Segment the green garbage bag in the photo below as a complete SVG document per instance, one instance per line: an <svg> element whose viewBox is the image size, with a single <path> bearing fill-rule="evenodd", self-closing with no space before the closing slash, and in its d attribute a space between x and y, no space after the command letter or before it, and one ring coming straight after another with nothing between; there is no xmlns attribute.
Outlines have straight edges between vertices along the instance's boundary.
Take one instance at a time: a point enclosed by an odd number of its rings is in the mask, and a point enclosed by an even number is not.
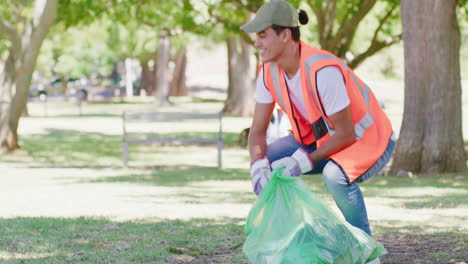
<svg viewBox="0 0 468 264"><path fill-rule="evenodd" d="M272 177L261 193L248 215L246 222L246 232L248 236L243 246L243 252L252 264L363 264L387 253L383 245L374 240L365 232L349 224L316 197L299 177L285 177L281 176L282 167L273 171Z"/></svg>

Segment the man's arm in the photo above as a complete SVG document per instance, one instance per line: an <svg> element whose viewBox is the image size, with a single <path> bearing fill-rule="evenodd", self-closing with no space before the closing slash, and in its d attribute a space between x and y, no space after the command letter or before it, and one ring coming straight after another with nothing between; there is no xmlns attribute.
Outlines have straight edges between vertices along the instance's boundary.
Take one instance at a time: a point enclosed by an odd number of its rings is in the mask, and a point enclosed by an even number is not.
<svg viewBox="0 0 468 264"><path fill-rule="evenodd" d="M274 102L272 103L256 103L255 107L254 112L252 123L249 134L248 142L251 161L261 158L265 157L266 147L266 135L269 124L275 104Z"/></svg>
<svg viewBox="0 0 468 264"><path fill-rule="evenodd" d="M313 163L327 158L352 144L356 141L355 137L354 126L351 114L350 108L349 106L336 113L329 116L329 119L333 126L335 130L335 134L327 141L315 151L310 154L309 156Z"/></svg>
<svg viewBox="0 0 468 264"><path fill-rule="evenodd" d="M270 165L274 169L280 167L285 167L282 173L285 176L291 176L295 177L314 169L314 163L327 158L331 155L345 148L355 142L355 138L354 127L349 106L329 116L329 119L335 129L334 135L315 151L309 154L306 150L300 148L293 153L290 157L286 157L275 161Z"/></svg>

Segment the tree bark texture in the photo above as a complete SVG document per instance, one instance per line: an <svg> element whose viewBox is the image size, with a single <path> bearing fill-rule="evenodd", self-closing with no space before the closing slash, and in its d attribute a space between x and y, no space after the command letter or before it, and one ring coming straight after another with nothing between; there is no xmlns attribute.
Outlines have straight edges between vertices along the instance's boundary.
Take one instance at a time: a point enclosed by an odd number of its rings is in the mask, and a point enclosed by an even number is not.
<svg viewBox="0 0 468 264"><path fill-rule="evenodd" d="M401 0L405 64L405 90L403 123L397 145L392 166L392 172L396 172L401 169L409 171L433 174L443 172L462 172L466 170L466 159L462 131L462 113L460 63L460 33L457 22L456 13L457 0Z"/></svg>
<svg viewBox="0 0 468 264"><path fill-rule="evenodd" d="M34 3L34 9L31 21L25 23L20 33L15 25L10 25L7 21L0 19L0 32L4 33L8 39L12 44L8 52L7 58L4 65L0 70L0 128L0 152L11 151L19 148L17 131L20 118L26 107L32 75L34 70L39 52L42 44L57 15L58 0L36 0Z"/></svg>
<svg viewBox="0 0 468 264"><path fill-rule="evenodd" d="M0 70L0 152L11 151L18 148L17 133L10 122L11 118L12 104L11 106L12 96L12 91L16 90L15 73L15 65L13 57L10 53L5 61L4 65Z"/></svg>
<svg viewBox="0 0 468 264"><path fill-rule="evenodd" d="M150 66L149 62L145 61L140 61L141 71L141 89L145 91L146 95L155 95L154 92L154 84L155 72L153 68L155 68Z"/></svg>
<svg viewBox="0 0 468 264"><path fill-rule="evenodd" d="M156 77L155 81L156 99L156 105L166 105L170 104L168 97L169 97L169 69L168 65L170 57L170 39L166 34L161 34L159 41L157 58L156 65Z"/></svg>
<svg viewBox="0 0 468 264"><path fill-rule="evenodd" d="M253 112L255 101L255 78L253 78L255 70L250 60L251 52L252 47L239 36L232 36L227 39L228 59L228 77L229 79L228 92L223 111L226 114L236 116L249 116L253 114Z"/></svg>
<svg viewBox="0 0 468 264"><path fill-rule="evenodd" d="M181 48L177 53L174 60L175 64L175 67L170 87L170 96L185 96L188 94L186 84L186 75L187 57L187 53L185 48Z"/></svg>

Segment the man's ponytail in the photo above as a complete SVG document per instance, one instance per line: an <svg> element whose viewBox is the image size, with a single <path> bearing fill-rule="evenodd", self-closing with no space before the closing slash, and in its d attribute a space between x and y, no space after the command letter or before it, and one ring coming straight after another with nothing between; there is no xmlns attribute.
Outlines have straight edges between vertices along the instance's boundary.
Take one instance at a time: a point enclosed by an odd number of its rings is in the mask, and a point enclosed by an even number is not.
<svg viewBox="0 0 468 264"><path fill-rule="evenodd" d="M299 21L301 25L306 25L308 23L309 19L307 14L306 11L305 11L301 9L298 14Z"/></svg>

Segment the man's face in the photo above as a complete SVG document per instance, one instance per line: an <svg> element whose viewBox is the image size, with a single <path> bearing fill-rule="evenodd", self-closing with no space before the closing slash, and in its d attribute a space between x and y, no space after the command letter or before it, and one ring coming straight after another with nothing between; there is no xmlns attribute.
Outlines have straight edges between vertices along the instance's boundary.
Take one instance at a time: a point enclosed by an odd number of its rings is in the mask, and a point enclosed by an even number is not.
<svg viewBox="0 0 468 264"><path fill-rule="evenodd" d="M270 62L276 62L280 58L283 53L284 45L284 41L282 41L282 31L278 36L276 33L271 27L264 30L257 33L257 38L255 42L255 46L259 49L260 54L263 63Z"/></svg>

